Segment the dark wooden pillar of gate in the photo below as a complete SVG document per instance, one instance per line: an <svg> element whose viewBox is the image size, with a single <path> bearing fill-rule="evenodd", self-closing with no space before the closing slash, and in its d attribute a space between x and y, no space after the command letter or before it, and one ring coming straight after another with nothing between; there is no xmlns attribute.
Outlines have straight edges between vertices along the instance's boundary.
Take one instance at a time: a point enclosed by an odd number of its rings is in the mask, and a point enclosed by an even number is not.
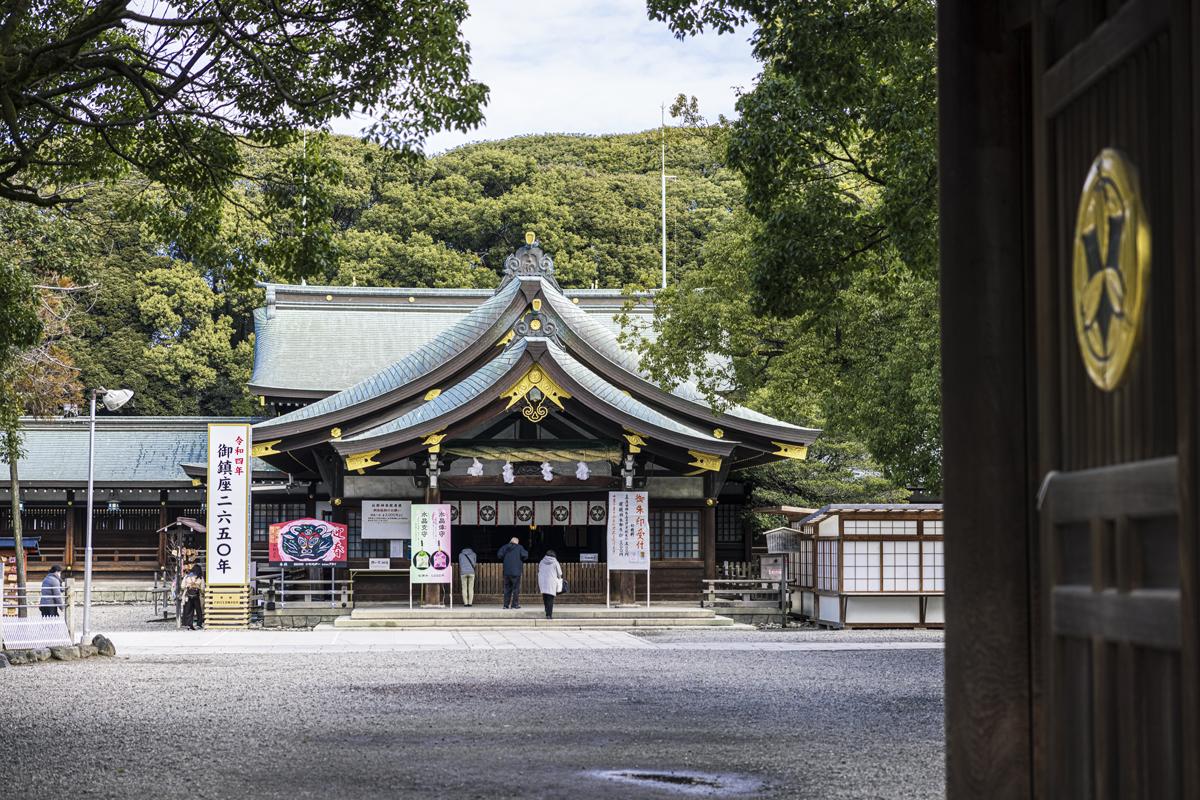
<svg viewBox="0 0 1200 800"><path fill-rule="evenodd" d="M1030 622L1031 555L1033 535L1028 368L1032 343L1027 332L1028 305L1025 294L1030 258L1025 182L1029 178L1026 43L1010 27L1009 4L970 1L939 3L939 72L940 221L945 527L947 789L949 798L1026 798L1032 796L1032 702Z"/></svg>

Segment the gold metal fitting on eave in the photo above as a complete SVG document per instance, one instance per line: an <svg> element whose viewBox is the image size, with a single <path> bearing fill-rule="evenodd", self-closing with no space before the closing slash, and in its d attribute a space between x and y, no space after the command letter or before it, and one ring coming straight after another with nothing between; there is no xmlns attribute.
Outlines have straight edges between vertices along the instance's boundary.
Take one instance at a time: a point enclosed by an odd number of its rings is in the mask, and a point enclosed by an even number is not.
<svg viewBox="0 0 1200 800"><path fill-rule="evenodd" d="M274 440L252 444L251 455L255 457L278 454L276 447L283 440L278 439Z"/></svg>
<svg viewBox="0 0 1200 800"><path fill-rule="evenodd" d="M428 391L424 396L424 401L430 401L436 399L443 391L439 388L435 388Z"/></svg>
<svg viewBox="0 0 1200 800"><path fill-rule="evenodd" d="M509 330L497 343L496 347L503 347L510 343L514 339L515 335L515 330Z"/></svg>
<svg viewBox="0 0 1200 800"><path fill-rule="evenodd" d="M1151 230L1143 203L1137 170L1121 151L1107 147L1096 156L1085 179L1079 202L1073 244L1072 276L1074 317L1078 344L1085 369L1093 383L1103 391L1113 391L1126 378L1140 339L1151 266Z"/></svg>
<svg viewBox="0 0 1200 800"><path fill-rule="evenodd" d="M628 452L632 454L640 453L642 448L648 444L643 435L633 432L623 434L629 445Z"/></svg>
<svg viewBox="0 0 1200 800"><path fill-rule="evenodd" d="M438 432L430 434L423 440L422 444L428 447L430 453L440 453L440 443L446 438L446 434Z"/></svg>
<svg viewBox="0 0 1200 800"><path fill-rule="evenodd" d="M339 439L342 435L342 431L340 427L335 427L330 430L330 436L334 439Z"/></svg>
<svg viewBox="0 0 1200 800"><path fill-rule="evenodd" d="M533 245L536 240L535 232L529 231L525 233L525 241L527 245Z"/></svg>
<svg viewBox="0 0 1200 800"><path fill-rule="evenodd" d="M779 448L773 455L791 459L804 460L807 458L808 446L804 445L789 444L772 440L771 444Z"/></svg>
<svg viewBox="0 0 1200 800"><path fill-rule="evenodd" d="M346 466L348 470L353 471L362 470L370 467L379 466L379 462L374 458L381 452L379 448L372 450L351 454L346 457Z"/></svg>
<svg viewBox="0 0 1200 800"><path fill-rule="evenodd" d="M712 471L719 471L721 468L722 460L721 456L701 452L694 450L689 450L688 454L692 456L694 461L690 462L689 466L696 467L701 470Z"/></svg>

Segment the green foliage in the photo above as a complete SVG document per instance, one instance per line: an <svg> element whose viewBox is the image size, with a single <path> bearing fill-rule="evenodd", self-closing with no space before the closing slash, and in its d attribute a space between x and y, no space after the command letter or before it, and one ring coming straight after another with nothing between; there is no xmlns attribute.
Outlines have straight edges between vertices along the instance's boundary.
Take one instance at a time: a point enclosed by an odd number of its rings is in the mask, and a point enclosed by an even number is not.
<svg viewBox="0 0 1200 800"><path fill-rule="evenodd" d="M787 460L751 469L746 476L753 485L752 505L757 507L789 505L797 507L818 508L828 504L843 503L903 502L908 493L883 476L862 445L854 441L827 435L817 440L811 448L805 461ZM781 523L758 514L760 527L764 529Z"/></svg>
<svg viewBox="0 0 1200 800"><path fill-rule="evenodd" d="M419 153L426 134L446 128L469 130L480 123L488 89L469 78L469 50L459 31L467 12L466 0L321 0L303 3L251 0L228 3L141 4L120 0L89 4L71 0L26 0L7 4L0 14L0 104L4 109L0 142L0 198L46 206L78 200L82 184L119 179L134 169L174 194L194 223L218 213L219 202L244 165L239 141L274 147L290 140L301 129L321 128L351 110L363 110L376 119L369 136L403 153Z"/></svg>
<svg viewBox="0 0 1200 800"><path fill-rule="evenodd" d="M936 492L941 485L938 339L934 7L932 0L810 0L775 4L764 0L649 0L650 17L666 21L681 38L711 28L723 33L753 25L753 50L765 68L756 85L738 99L739 119L720 125L716 145L745 182L745 209L753 224L740 223L736 250L714 250L702 269L658 305L662 335L646 356L660 378L679 381L706 351L728 355L733 361L718 375L702 368L697 374L713 397L747 397L780 416L814 421L865 444L890 480ZM700 109L681 96L672 111L695 124ZM709 284L727 287L700 301L696 289ZM794 408L796 395L816 402L817 409ZM704 305L721 306L705 316Z"/></svg>

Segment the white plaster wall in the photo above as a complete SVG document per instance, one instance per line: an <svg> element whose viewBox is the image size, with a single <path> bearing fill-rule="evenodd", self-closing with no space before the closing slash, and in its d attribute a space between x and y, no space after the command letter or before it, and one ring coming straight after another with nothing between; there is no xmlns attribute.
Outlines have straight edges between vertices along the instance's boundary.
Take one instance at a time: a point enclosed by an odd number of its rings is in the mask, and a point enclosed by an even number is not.
<svg viewBox="0 0 1200 800"><path fill-rule="evenodd" d="M838 516L834 515L820 522L818 526L818 536L837 536L839 532L839 527Z"/></svg>
<svg viewBox="0 0 1200 800"><path fill-rule="evenodd" d="M944 596L928 597L926 611L926 622L930 624L944 624L945 620L944 609Z"/></svg>
<svg viewBox="0 0 1200 800"><path fill-rule="evenodd" d="M846 615L845 624L910 624L915 625L920 623L920 598L915 596L905 597L856 597L847 598Z"/></svg>
<svg viewBox="0 0 1200 800"><path fill-rule="evenodd" d="M818 619L821 621L842 624L840 613L840 599L836 596L828 596L822 595L818 597Z"/></svg>

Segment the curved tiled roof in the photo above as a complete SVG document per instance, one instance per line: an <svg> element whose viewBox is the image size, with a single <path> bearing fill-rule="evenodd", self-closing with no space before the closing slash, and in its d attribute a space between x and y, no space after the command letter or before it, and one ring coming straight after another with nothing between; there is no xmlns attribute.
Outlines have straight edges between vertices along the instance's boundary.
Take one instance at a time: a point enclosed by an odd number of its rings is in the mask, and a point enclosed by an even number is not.
<svg viewBox="0 0 1200 800"><path fill-rule="evenodd" d="M425 402L410 412L368 430L343 438L340 442L360 444L365 441L412 429L422 428L480 395L493 389L516 364L526 351L526 340L520 339L509 346L496 358L490 361L468 377L431 400Z"/></svg>
<svg viewBox="0 0 1200 800"><path fill-rule="evenodd" d="M545 295L555 313L565 324L567 335L575 335L584 343L621 369L642 380L657 386L642 370L637 356L624 349L613 333L576 307L570 300L547 284L544 288ZM740 405L731 405L724 409L725 414L753 422L791 429L801 434L815 435L816 431L779 420ZM694 382L685 382L668 391L675 396L697 405L712 414L707 398Z"/></svg>
<svg viewBox="0 0 1200 800"><path fill-rule="evenodd" d="M488 336L489 330L500 322L503 314L520 290L519 282L514 282L417 349L378 372L348 388L288 414L265 421L256 426L256 430L268 431L281 425L317 417L355 405L373 397L394 391L427 374L439 365L454 357L483 337Z"/></svg>
<svg viewBox="0 0 1200 800"><path fill-rule="evenodd" d="M593 397L627 415L640 420L650 425L710 444L735 445L734 440L713 438L709 433L686 424L664 414L627 394L584 366L559 346L550 341L548 349L553 361Z"/></svg>

